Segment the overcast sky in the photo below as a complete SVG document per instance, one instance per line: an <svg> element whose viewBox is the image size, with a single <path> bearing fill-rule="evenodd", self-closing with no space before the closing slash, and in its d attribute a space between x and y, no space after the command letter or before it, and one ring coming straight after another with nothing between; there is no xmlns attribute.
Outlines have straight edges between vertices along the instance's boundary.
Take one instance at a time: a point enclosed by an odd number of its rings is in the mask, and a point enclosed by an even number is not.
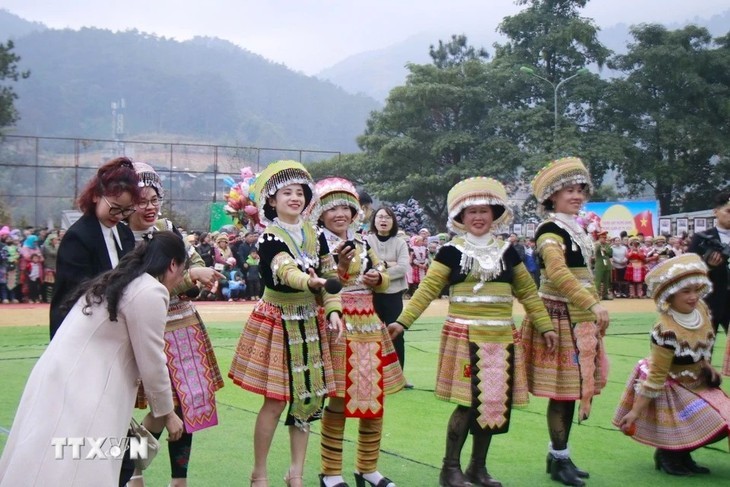
<svg viewBox="0 0 730 487"><path fill-rule="evenodd" d="M520 11L513 0L189 0L128 0L122 1L88 0L0 0L0 7L31 21L41 22L52 28L68 28L93 27L121 30L135 28L142 31L183 40L199 35L223 38L267 58L308 74L314 74L355 53L382 48L423 32L445 32L477 37L480 32L493 32L503 17ZM709 17L730 8L729 0L592 0L584 11L584 16L593 17L600 26L608 27L618 23L633 24L643 22L678 22L696 17Z"/></svg>

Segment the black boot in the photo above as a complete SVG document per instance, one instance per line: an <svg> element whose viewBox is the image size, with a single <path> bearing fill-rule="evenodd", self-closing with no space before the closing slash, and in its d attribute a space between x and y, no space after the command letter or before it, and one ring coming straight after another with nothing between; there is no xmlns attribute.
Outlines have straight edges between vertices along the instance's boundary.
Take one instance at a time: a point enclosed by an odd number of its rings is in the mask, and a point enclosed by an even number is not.
<svg viewBox="0 0 730 487"><path fill-rule="evenodd" d="M447 427L447 432L445 454L443 461L443 466L439 478L439 483L441 487L464 487L471 486L461 469L460 464L460 458L462 449L468 433L468 426L471 412L470 409L464 406L458 405L452 414Z"/></svg>
<svg viewBox="0 0 730 487"><path fill-rule="evenodd" d="M472 458L465 472L467 478L474 486L491 487L502 487L502 483L497 480L492 478L487 471L485 463L479 464Z"/></svg>
<svg viewBox="0 0 730 487"><path fill-rule="evenodd" d="M442 467L439 478L439 483L440 487L469 487L472 485L468 480L462 471L458 461L449 460L445 458Z"/></svg>
<svg viewBox="0 0 730 487"><path fill-rule="evenodd" d="M590 478L590 473L577 467L572 461L569 457L568 460L576 473L577 477L582 478ZM546 473L551 473L551 464L555 458L552 453L548 453L546 460Z"/></svg>
<svg viewBox="0 0 730 487"><path fill-rule="evenodd" d="M682 462L687 469L691 472L697 474L710 474L710 469L706 467L699 465L693 460L689 451L686 451L681 453Z"/></svg>
<svg viewBox="0 0 730 487"><path fill-rule="evenodd" d="M578 476L569 458L562 459L560 458L553 458L550 468L550 475L552 480L558 481L566 485L580 487L584 486L585 482L580 478Z"/></svg>
<svg viewBox="0 0 730 487"><path fill-rule="evenodd" d="M654 456L655 466L656 470L662 470L668 474L678 476L687 476L692 475L692 473L683 462L682 452L677 452L661 449L657 449Z"/></svg>

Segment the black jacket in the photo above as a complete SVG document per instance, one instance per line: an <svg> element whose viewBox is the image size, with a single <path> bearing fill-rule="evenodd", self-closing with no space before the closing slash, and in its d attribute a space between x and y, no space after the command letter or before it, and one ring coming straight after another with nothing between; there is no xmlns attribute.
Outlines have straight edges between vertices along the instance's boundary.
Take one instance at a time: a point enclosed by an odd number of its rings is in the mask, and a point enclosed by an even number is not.
<svg viewBox="0 0 730 487"><path fill-rule="evenodd" d="M112 268L105 240L98 219L93 215L84 215L71 226L62 239L58 251L57 257L56 278L53 297L50 308L50 334L51 340L68 313L61 310L61 306L82 281L96 276ZM122 246L118 251L119 258L134 249L135 245L134 233L125 225L119 224L117 228Z"/></svg>
<svg viewBox="0 0 730 487"><path fill-rule="evenodd" d="M730 297L728 290L728 282L729 276L728 261L725 257L720 265L713 267L708 265L709 271L709 277L713 285L713 291L704 299L712 313L713 323L727 323L728 316L726 311L728 307L728 300ZM703 235L712 238L715 242L720 242L719 234L716 228L712 228L694 235L689 247L689 251L700 255L704 259L705 252L702 245Z"/></svg>

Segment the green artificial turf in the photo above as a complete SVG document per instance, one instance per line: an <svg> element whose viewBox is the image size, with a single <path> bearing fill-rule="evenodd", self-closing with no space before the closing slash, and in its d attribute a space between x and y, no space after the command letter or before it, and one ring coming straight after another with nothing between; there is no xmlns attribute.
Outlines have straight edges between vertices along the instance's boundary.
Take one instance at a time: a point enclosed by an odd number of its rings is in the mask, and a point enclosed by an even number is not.
<svg viewBox="0 0 730 487"><path fill-rule="evenodd" d="M614 313L606 340L611 366L608 385L594 401L591 417L580 425L574 422L570 444L573 460L581 467L591 472L589 486L647 486L728 485L730 470L727 440L697 451L694 456L698 462L711 468L713 474L686 478L672 477L654 470L652 460L653 450L626 437L611 425L612 416L629 374L638 359L648 353L648 332L654 320L654 313ZM418 321L406 334L406 375L416 388L386 397L386 410L379 470L403 487L436 486L445 443L446 425L454 406L433 397L441 319L430 318ZM261 397L242 390L226 379L226 385L218 394L219 426L195 433L189 475L190 486L247 486L253 462L252 437L255 418L262 401ZM545 457L548 440L544 416L546 400L532 397L528 408L513 410L510 433L495 436L488 457L488 471L507 486L556 486L545 473ZM0 399L0 431L0 448L4 445L23 387L31 368L48 341L46 327L9 327L0 329L0 373L3 389ZM208 322L207 326L224 376L227 372L243 322ZM269 478L272 486L281 485L288 465L289 448L286 428L281 424L275 436L269 460ZM316 486L319 469L319 422L312 429L305 473L306 486ZM344 450L344 473L351 486L357 435L357 420L348 420ZM145 475L148 486L165 486L169 480L167 453L164 449ZM713 364L720 368L726 338L722 333L717 342ZM471 439L467 439L462 458L462 465L468 464ZM727 393L730 378L726 378L723 387Z"/></svg>

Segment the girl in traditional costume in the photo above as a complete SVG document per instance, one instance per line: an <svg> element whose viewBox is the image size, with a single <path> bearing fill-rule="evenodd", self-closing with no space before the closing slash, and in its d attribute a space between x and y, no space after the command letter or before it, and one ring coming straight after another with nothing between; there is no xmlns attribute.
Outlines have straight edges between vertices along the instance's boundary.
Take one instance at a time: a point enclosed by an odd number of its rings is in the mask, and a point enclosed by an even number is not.
<svg viewBox="0 0 730 487"><path fill-rule="evenodd" d="M689 253L660 263L645 276L649 294L656 302L660 315L651 332L651 352L649 357L640 360L630 377L612 422L638 442L655 447L655 467L671 475L709 474L709 469L695 463L690 454L693 450L726 437L730 429L730 400L720 387L720 377L711 364L711 355L715 337L708 308L702 299L712 290L706 266L698 254Z"/></svg>
<svg viewBox="0 0 730 487"><path fill-rule="evenodd" d="M373 291L384 292L391 283L382 263L368 243L353 231L359 225L362 212L355 187L347 180L340 178L327 178L318 182L315 189L321 201L312 213L311 220L324 228L320 236L321 244L329 246L338 264L338 276L344 287L341 294L344 321L346 329L343 340L338 340L335 333L329 334L336 389L334 396L330 397L322 419L321 453L322 463L321 487L347 487L342 474L342 454L346 418L359 418L355 479L357 487L365 487L366 483L375 487L395 487L395 483L378 472L377 465L380 452L384 407L384 396L402 390L405 382L395 349L384 325L377 316L373 304Z"/></svg>
<svg viewBox="0 0 730 487"><path fill-rule="evenodd" d="M224 385L209 336L201 318L190 299L184 294L199 284L210 286L221 276L218 272L205 266L202 259L188 241L182 239L172 222L165 218L158 218L164 195L164 189L160 177L152 167L145 163L135 162L134 167L140 182L140 200L137 204L137 210L126 220L138 243L146 237L160 231L173 231L183 240L190 264L181 283L171 292L165 329L165 353L172 386L176 412L184 421L185 430L179 440L170 442L168 447L171 471L171 487L186 487L193 433L218 424L215 392ZM144 426L155 436L161 435L164 424L150 413L143 420ZM132 487L144 485L141 471L137 470L128 485ZM148 407L142 386L136 406L143 409Z"/></svg>
<svg viewBox="0 0 730 487"><path fill-rule="evenodd" d="M429 262L427 243L421 235L413 235L410 240L410 251L411 275L409 293L412 296L415 292L426 274Z"/></svg>
<svg viewBox="0 0 730 487"><path fill-rule="evenodd" d="M474 177L457 183L447 194L448 227L459 235L440 249L419 288L397 320L388 327L392 337L410 327L433 300L438 298L446 285L449 289L449 311L442 329L435 394L437 398L457 404L448 424L445 455L439 481L443 487L484 486L502 486L487 472L486 459L492 436L508 432L512 405L525 405L527 394L520 344L512 316L514 295L522 303L549 350L554 348L557 336L538 296L534 281L516 251L509 243L495 238L493 233L509 223L511 216L504 187L492 178ZM474 436L471 460L465 472L460 469L460 454L469 432Z"/></svg>
<svg viewBox="0 0 730 487"><path fill-rule="evenodd" d="M590 175L579 158L563 158L550 163L539 172L532 182L533 193L544 211L548 211L548 218L539 225L536 231L536 237L541 266L541 283L539 292L559 337L556 351L552 353L546 350L544 341L539 338L542 331L528 319L523 322L522 332L530 393L548 398L547 423L550 437L547 470L552 479L568 485L582 486L589 473L577 468L570 459L568 442L577 399L581 401L579 420L588 419L593 396L599 393L606 384L607 362L602 338L609 323L607 311L600 304L589 265L593 256L592 239L577 221L577 217L592 188Z"/></svg>
<svg viewBox="0 0 730 487"><path fill-rule="evenodd" d="M633 236L629 238L629 250L626 255L628 261L625 276L629 286L629 298L642 298L644 295L644 279L646 275L646 263L647 257L645 252L641 247L641 243L638 237Z"/></svg>
<svg viewBox="0 0 730 487"><path fill-rule="evenodd" d="M254 434L254 466L250 485L268 486L266 463L271 443L280 415L288 405L285 423L289 428L291 451L291 464L285 479L287 485L301 486L310 422L321 417L324 398L335 391L325 318L331 327L342 333L340 297L322 290L327 280L319 276L336 278L336 266L327 246L319 240L317 228L303 220L301 216L316 200L312 178L301 163L293 161L279 161L269 165L257 178L251 188L258 206L261 220L268 225L259 239L260 269L265 289L245 326L237 347L228 376L242 388L264 396L264 402L258 414Z"/></svg>

